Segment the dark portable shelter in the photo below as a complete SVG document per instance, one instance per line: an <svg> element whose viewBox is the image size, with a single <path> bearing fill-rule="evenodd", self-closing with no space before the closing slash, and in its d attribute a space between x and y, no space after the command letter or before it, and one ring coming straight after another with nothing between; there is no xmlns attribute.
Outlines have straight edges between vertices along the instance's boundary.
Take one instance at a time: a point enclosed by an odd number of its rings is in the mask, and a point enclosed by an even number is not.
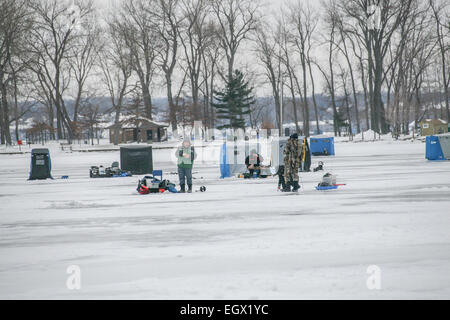
<svg viewBox="0 0 450 320"><path fill-rule="evenodd" d="M147 146L133 145L131 146L124 146L120 148L121 169L125 171L129 171L133 174L148 174L152 173L153 169L152 150L152 146Z"/></svg>
<svg viewBox="0 0 450 320"><path fill-rule="evenodd" d="M50 153L48 149L43 148L41 149L32 149L31 154L31 167L29 179L30 180L52 179L51 172L51 162Z"/></svg>

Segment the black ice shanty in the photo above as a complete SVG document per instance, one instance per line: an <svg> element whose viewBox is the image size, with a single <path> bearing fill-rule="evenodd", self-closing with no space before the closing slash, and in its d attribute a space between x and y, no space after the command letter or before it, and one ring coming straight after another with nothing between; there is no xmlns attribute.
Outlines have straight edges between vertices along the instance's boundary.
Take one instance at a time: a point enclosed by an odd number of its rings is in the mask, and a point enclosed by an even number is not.
<svg viewBox="0 0 450 320"><path fill-rule="evenodd" d="M44 148L37 149L32 149L31 154L31 166L29 180L39 180L48 179L48 178L52 179L51 172L51 162L50 153L48 149Z"/></svg>

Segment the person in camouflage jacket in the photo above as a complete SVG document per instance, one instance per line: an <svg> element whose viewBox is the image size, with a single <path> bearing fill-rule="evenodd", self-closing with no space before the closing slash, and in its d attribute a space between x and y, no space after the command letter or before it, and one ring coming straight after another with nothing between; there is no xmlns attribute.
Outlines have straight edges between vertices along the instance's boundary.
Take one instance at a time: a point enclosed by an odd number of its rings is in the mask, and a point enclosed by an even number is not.
<svg viewBox="0 0 450 320"><path fill-rule="evenodd" d="M292 191L298 191L299 187L299 180L298 171L300 167L301 163L301 158L302 148L300 142L299 144L298 135L295 133L290 136L290 137L284 149L284 170L285 186L281 191L287 192L291 191L291 186L293 187Z"/></svg>

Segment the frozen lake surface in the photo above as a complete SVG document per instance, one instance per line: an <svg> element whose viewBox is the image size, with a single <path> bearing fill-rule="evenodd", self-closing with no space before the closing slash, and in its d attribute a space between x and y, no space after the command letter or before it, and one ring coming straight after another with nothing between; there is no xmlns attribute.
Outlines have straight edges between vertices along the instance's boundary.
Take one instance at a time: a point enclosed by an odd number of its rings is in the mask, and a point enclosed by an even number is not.
<svg viewBox="0 0 450 320"><path fill-rule="evenodd" d="M258 180L220 179L217 164L208 163L198 164L194 169L194 190L204 184L207 188L207 193L138 195L136 191L138 177L102 179L89 179L89 165L108 165L119 160L119 152L65 153L52 149L53 176L70 175L68 180L27 181L30 155L0 155L0 298L79 299L103 298L108 299L285 299L344 298L384 299L401 298L450 299L450 161L430 162L425 160L425 143L380 141L356 143L336 143L336 157L313 157L313 167L320 160L324 160L326 172L337 174L338 182L348 184L333 191L319 192L314 189L324 173L301 173L302 191L300 195L288 195L276 191L277 177ZM155 169L163 169L168 179L177 182L176 167L171 161L172 150L154 150ZM81 273L81 290L69 290L66 285L68 266L79 266ZM368 278L367 267L377 265L381 271L381 290L369 290L366 284Z"/></svg>

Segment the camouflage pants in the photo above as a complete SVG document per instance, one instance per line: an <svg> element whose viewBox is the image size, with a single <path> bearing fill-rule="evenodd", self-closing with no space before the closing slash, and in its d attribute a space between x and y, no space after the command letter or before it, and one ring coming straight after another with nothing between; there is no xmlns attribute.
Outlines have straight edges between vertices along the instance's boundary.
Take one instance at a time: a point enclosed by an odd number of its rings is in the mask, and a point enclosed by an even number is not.
<svg viewBox="0 0 450 320"><path fill-rule="evenodd" d="M288 183L292 180L293 181L299 181L299 177L298 173L299 167L295 167L287 166L286 165L284 174L285 182Z"/></svg>

